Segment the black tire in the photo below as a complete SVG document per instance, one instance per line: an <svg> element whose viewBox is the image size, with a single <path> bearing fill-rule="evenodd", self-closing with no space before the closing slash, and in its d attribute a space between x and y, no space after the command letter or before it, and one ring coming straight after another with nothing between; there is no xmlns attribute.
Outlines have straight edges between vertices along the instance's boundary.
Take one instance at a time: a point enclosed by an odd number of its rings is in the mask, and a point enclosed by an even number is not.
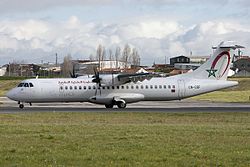
<svg viewBox="0 0 250 167"><path fill-rule="evenodd" d="M21 103L19 106L20 109L23 109L24 107L23 103L22 105Z"/></svg>
<svg viewBox="0 0 250 167"><path fill-rule="evenodd" d="M118 108L126 108L126 103L122 102L120 102L117 104Z"/></svg>
<svg viewBox="0 0 250 167"><path fill-rule="evenodd" d="M113 108L114 105L112 104L106 104L105 107L108 108Z"/></svg>

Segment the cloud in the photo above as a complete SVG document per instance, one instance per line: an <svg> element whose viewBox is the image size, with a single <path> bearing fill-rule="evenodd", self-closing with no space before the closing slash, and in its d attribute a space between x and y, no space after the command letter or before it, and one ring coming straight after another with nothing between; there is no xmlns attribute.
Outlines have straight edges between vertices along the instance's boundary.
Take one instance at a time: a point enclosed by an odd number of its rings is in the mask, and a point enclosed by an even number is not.
<svg viewBox="0 0 250 167"><path fill-rule="evenodd" d="M138 1L130 0L44 0L40 1L28 0L22 0L20 3L20 0L1 0L0 3L0 12L3 13L9 13L30 12L39 11L61 7L65 7L80 6L121 6L125 6L123 5L130 6L131 9L131 4L133 4L133 6L150 6L148 7L156 6L160 7L161 6L175 6L176 8L182 6L187 7L187 6L191 7L196 6L205 6L210 5L215 7L219 5L222 6L229 5L233 6L238 5L245 8L250 6L250 4L248 0L240 0L236 2L232 0L219 0L221 1L213 0L208 1L206 0L156 0L158 1L152 0L136 0Z"/></svg>
<svg viewBox="0 0 250 167"><path fill-rule="evenodd" d="M243 44L250 44L250 31L248 25L242 25L239 23L231 21L208 21L192 26L185 26L177 22L171 21L165 21L160 19L156 20L142 20L135 22L114 24L110 23L82 22L77 16L73 16L64 21L48 21L31 19L29 20L20 20L16 21L10 20L6 20L0 21L0 65L8 62L14 60L29 62L40 62L41 60L54 61L54 56L57 52L61 61L65 55L70 54L76 59L86 59L91 54L95 55L98 44L102 44L107 48L114 48L118 46L122 47L127 43L138 49L144 64L150 64L154 61L159 63L164 61L166 57L170 57L180 55L188 55L191 51L196 55L207 55L211 53L211 46L219 44L222 40L233 40Z"/></svg>

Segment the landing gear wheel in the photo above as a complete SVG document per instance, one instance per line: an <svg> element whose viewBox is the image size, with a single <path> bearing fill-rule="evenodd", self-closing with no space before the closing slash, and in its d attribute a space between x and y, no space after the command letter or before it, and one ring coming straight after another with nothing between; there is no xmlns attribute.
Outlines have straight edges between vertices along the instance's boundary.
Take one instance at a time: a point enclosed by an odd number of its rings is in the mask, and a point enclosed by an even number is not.
<svg viewBox="0 0 250 167"><path fill-rule="evenodd" d="M19 106L20 109L23 109L24 107L23 103L22 105L21 103Z"/></svg>
<svg viewBox="0 0 250 167"><path fill-rule="evenodd" d="M114 105L112 104L106 104L105 107L108 108L113 108Z"/></svg>
<svg viewBox="0 0 250 167"><path fill-rule="evenodd" d="M122 102L118 102L120 103L117 103L118 108L126 108L126 103Z"/></svg>

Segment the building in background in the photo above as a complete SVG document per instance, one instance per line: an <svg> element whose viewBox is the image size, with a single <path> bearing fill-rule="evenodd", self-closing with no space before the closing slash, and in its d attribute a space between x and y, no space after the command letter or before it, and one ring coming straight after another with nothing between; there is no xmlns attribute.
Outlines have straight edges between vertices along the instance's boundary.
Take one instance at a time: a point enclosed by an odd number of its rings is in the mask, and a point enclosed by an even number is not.
<svg viewBox="0 0 250 167"><path fill-rule="evenodd" d="M7 66L2 66L4 67L0 67L0 76L4 76L5 75L7 70Z"/></svg>
<svg viewBox="0 0 250 167"><path fill-rule="evenodd" d="M196 63L198 64L194 63L176 63L174 66L175 69L182 70L194 70L198 68L198 66L199 68L201 64Z"/></svg>
<svg viewBox="0 0 250 167"><path fill-rule="evenodd" d="M47 76L52 77L61 76L61 66L60 66L56 64L44 63L46 64L39 64L38 66L38 70L35 75L43 76L44 77L49 77Z"/></svg>
<svg viewBox="0 0 250 167"><path fill-rule="evenodd" d="M170 65L174 66L176 63L190 63L190 58L182 55L183 56L179 56L171 58L170 59Z"/></svg>
<svg viewBox="0 0 250 167"><path fill-rule="evenodd" d="M104 73L117 72L121 72L127 69L131 69L131 64L127 64L127 63L121 61L105 60L101 61L91 60L72 60L75 72L80 75L85 74L92 74L94 73L94 69L96 69L96 68L100 71Z"/></svg>
<svg viewBox="0 0 250 167"><path fill-rule="evenodd" d="M236 72L234 76L241 77L249 77L250 75L250 57L246 56L239 58L233 63L233 67Z"/></svg>
<svg viewBox="0 0 250 167"><path fill-rule="evenodd" d="M154 68L154 72L163 73L169 74L170 72L174 70L174 66L169 64L153 64L152 68L153 67Z"/></svg>
<svg viewBox="0 0 250 167"><path fill-rule="evenodd" d="M200 65L206 62L210 57L211 56L189 56L190 62L190 63L195 64L200 64Z"/></svg>
<svg viewBox="0 0 250 167"><path fill-rule="evenodd" d="M15 63L11 63L7 65L7 69L6 74L8 76L26 76L24 77L34 76L38 69L39 69L37 65L33 64L21 64Z"/></svg>
<svg viewBox="0 0 250 167"><path fill-rule="evenodd" d="M46 77L51 76L59 76L61 72L61 71L60 67L56 66L53 64L25 64L11 63L7 65L6 66L6 71L5 75L8 76L15 76L32 77L37 76L37 75Z"/></svg>

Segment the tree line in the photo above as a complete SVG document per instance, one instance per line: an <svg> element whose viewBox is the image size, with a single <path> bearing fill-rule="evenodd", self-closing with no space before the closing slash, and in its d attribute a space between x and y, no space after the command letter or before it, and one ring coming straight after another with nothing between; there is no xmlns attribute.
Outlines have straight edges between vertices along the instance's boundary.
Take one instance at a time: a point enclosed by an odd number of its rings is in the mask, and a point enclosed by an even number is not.
<svg viewBox="0 0 250 167"><path fill-rule="evenodd" d="M122 50L118 45L114 51L111 49L106 50L106 48L102 45L100 44L97 48L96 52L96 56L93 56L92 53L89 57L90 60L95 60L99 62L100 65L100 62L105 60L116 61L116 68L118 68L118 62L120 61L125 63L125 68L127 68L129 64L133 65L134 66L139 66L140 64L140 56L136 48L132 48L128 45L130 44L126 44Z"/></svg>

